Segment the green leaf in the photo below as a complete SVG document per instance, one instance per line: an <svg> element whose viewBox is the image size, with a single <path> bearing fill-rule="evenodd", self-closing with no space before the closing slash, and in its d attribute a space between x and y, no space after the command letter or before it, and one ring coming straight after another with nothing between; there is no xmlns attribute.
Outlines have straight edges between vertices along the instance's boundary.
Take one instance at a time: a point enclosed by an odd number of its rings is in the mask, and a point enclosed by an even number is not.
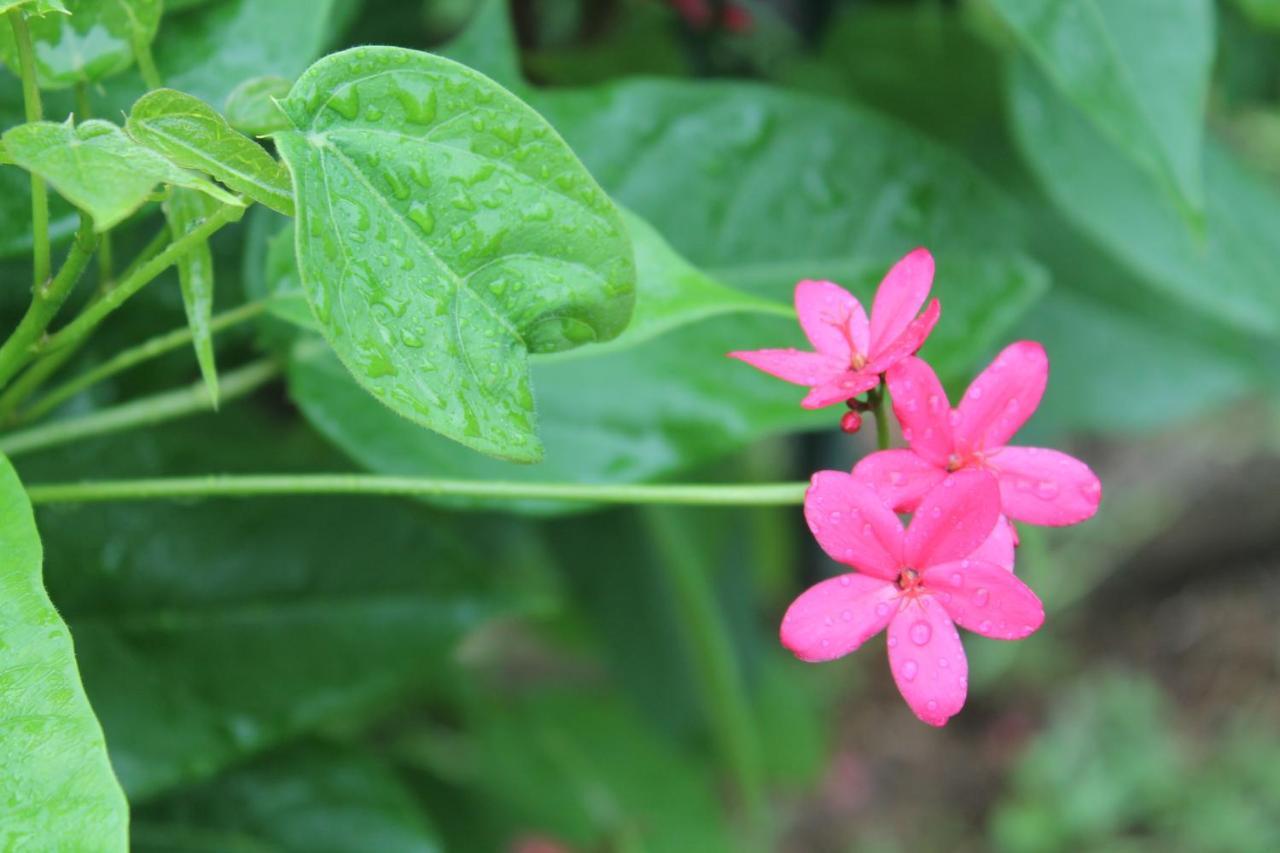
<svg viewBox="0 0 1280 853"><path fill-rule="evenodd" d="M304 500L286 499L204 505L155 504L62 508L42 514L51 591L77 638L85 684L108 734L113 762L134 804L200 779L322 726L360 724L410 693L438 697L451 691L452 655L461 638L496 614L530 606L527 595L512 585L513 572L493 573L492 565L512 563L496 523L438 515L405 500ZM244 403L206 418L23 459L23 472L32 480L85 476L152 476L202 472L333 470L342 463L307 431Z"/></svg>
<svg viewBox="0 0 1280 853"><path fill-rule="evenodd" d="M0 258L28 254L32 249L31 200L31 177L19 167L0 167ZM20 85L17 79L8 75L0 75L0 128L10 128L25 121ZM50 199L50 234L55 244L73 233L80 219L72 207L55 194Z"/></svg>
<svg viewBox="0 0 1280 853"><path fill-rule="evenodd" d="M1280 290L1273 286L1274 271L1280 268L1280 245L1273 238L1280 230L1280 196L1219 146L1210 143L1205 152L1205 212L1202 233L1193 232L1153 179L1122 156L1024 61L1013 64L1009 82L1010 111L1018 146L1044 189L1060 209L1084 232L1136 273L1147 285L1238 329L1271 335L1280 334Z"/></svg>
<svg viewBox="0 0 1280 853"><path fill-rule="evenodd" d="M341 25L361 4L356 0L222 0L170 20L166 18L164 36L156 43L155 58L167 86L193 95L211 104L221 104L236 87L252 78L271 75L293 80L331 45Z"/></svg>
<svg viewBox="0 0 1280 853"><path fill-rule="evenodd" d="M70 14L62 0L0 0L0 15L17 8L21 8L29 16L40 16L52 13Z"/></svg>
<svg viewBox="0 0 1280 853"><path fill-rule="evenodd" d="M1009 199L961 157L872 112L825 99L765 86L731 82L634 80L580 92L541 91L533 102L565 137L607 191L658 229L693 264L723 283L789 303L796 279L827 277L846 285L873 269L882 275L890 263L915 246L926 245L942 263L954 252L970 258L1018 249L1023 239L1018 212ZM980 292L988 283L977 279L967 287Z"/></svg>
<svg viewBox="0 0 1280 853"><path fill-rule="evenodd" d="M293 195L287 172L262 146L232 128L218 112L198 98L170 89L160 89L148 93L135 103L126 122L125 129L136 141L159 152L177 165L206 173L233 189L287 216L293 216Z"/></svg>
<svg viewBox="0 0 1280 853"><path fill-rule="evenodd" d="M450 58L486 75L511 90L518 93L527 88L520 67L518 52L509 16L507 0L477 0L472 16L460 34L445 46L443 54Z"/></svg>
<svg viewBox="0 0 1280 853"><path fill-rule="evenodd" d="M158 30L162 7L162 0L65 0L67 15L47 15L31 20L29 25L34 48L37 75L42 88L63 88L79 83L98 81L127 69L133 64L136 45L149 45ZM19 66L16 47L10 27L0 27L0 59L16 72Z"/></svg>
<svg viewBox="0 0 1280 853"><path fill-rule="evenodd" d="M658 736L611 696L544 689L535 694L516 695L496 693L477 696L469 708L469 728L476 740L485 771L473 782L494 805L511 813L517 826L541 827L576 848L710 853L738 849L725 822L708 768Z"/></svg>
<svg viewBox="0 0 1280 853"><path fill-rule="evenodd" d="M7 849L65 849L126 850L127 844L128 808L108 760L102 731L86 698L77 669L71 637L44 590L41 545L29 500L9 461L0 456L0 623L0 648L5 656L0 674L0 800L5 803L0 830L0 847Z"/></svg>
<svg viewBox="0 0 1280 853"><path fill-rule="evenodd" d="M297 248L302 284L329 343L363 387L398 414L473 448L501 458L530 462L541 458L526 356L616 337L631 315L635 272L625 228L616 209L550 127L527 106L483 76L448 60L399 48L356 48L325 58L304 74L282 106L295 128L274 137L293 178L298 207Z"/></svg>
<svg viewBox="0 0 1280 853"><path fill-rule="evenodd" d="M280 110L276 102L286 97L292 85L291 81L276 75L265 75L247 79L230 92L227 97L224 111L227 122L235 129L254 136L264 136L288 128L289 121Z"/></svg>
<svg viewBox="0 0 1280 853"><path fill-rule="evenodd" d="M119 127L103 120L89 120L74 127L69 120L65 123L37 122L18 126L4 133L3 140L16 164L46 179L60 194L93 217L96 231L106 231L129 216L146 201L158 183L162 182L203 192L225 203L239 205L239 200L204 178L181 169L159 154L131 140Z"/></svg>
<svg viewBox="0 0 1280 853"><path fill-rule="evenodd" d="M441 849L438 837L411 792L390 767L365 753L316 743L301 745L223 775L139 810L132 827L135 851L207 851L214 842L222 850L304 850L319 853L369 850L435 853Z"/></svg>
<svg viewBox="0 0 1280 853"><path fill-rule="evenodd" d="M214 291L214 271L212 255L207 239L179 259L176 265L184 304L199 367L215 410L218 404L218 379L211 331L209 325L212 314ZM205 194L177 187L163 207L174 240L186 234L217 210L219 204Z"/></svg>
<svg viewBox="0 0 1280 853"><path fill-rule="evenodd" d="M1205 209L1202 145L1209 78L1214 57L1214 12L1211 0L1130 0L1121 3L1102 0L992 0L992 5L1011 26L1025 50L1057 88L1124 155L1161 179L1185 210L1198 217Z"/></svg>

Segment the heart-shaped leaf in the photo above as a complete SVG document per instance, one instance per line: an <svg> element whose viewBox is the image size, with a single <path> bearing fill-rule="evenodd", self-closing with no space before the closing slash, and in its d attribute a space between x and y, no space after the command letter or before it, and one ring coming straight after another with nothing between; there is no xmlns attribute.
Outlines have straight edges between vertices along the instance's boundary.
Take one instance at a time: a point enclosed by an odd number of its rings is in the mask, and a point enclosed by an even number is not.
<svg viewBox="0 0 1280 853"><path fill-rule="evenodd" d="M296 246L302 285L330 345L363 387L400 415L490 455L524 462L541 458L526 356L613 338L626 326L633 306L635 273L630 242L618 211L555 132L528 106L486 77L449 60L400 48L356 48L321 59L298 80L282 107L295 128L274 137L293 178L298 216Z"/></svg>
<svg viewBox="0 0 1280 853"><path fill-rule="evenodd" d="M239 200L208 180L178 167L158 153L133 141L117 126L103 120L90 120L74 126L69 120L65 123L35 122L13 128L3 134L3 140L14 162L49 182L60 194L93 217L96 230L107 230L127 217L145 202L157 184L162 182L201 191L225 203L240 205Z"/></svg>
<svg viewBox="0 0 1280 853"><path fill-rule="evenodd" d="M262 146L232 128L221 114L198 98L170 89L159 89L149 93L135 102L124 128L136 141L154 149L178 165L207 173L229 187L287 216L294 214L292 191L287 172Z"/></svg>
<svg viewBox="0 0 1280 853"><path fill-rule="evenodd" d="M0 798L4 804L0 830L0 849L126 850L128 807L109 763L102 731L86 698L77 668L70 634L46 594L42 576L42 549L29 500L9 461L0 456L0 647L3 651L0 679Z"/></svg>
<svg viewBox="0 0 1280 853"><path fill-rule="evenodd" d="M127 69L133 64L136 49L150 44L157 32L162 10L162 0L64 0L66 14L48 14L29 20L30 35L35 47L35 64L40 85L44 88L63 88L79 83L97 81ZM0 59L16 72L19 66L16 46L10 27L0 27Z"/></svg>

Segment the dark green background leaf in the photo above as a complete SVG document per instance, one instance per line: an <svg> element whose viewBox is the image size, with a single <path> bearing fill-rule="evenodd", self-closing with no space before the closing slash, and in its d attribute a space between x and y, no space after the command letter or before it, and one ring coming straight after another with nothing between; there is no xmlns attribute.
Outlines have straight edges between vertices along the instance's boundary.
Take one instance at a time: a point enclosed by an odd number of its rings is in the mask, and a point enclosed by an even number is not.
<svg viewBox="0 0 1280 853"><path fill-rule="evenodd" d="M95 82L125 70L133 64L135 44L147 45L155 37L161 17L162 0L64 0L70 15L50 14L30 20L29 26L34 47L35 63L41 86L47 88L62 88L81 82ZM12 70L18 68L16 47L11 29L7 25L0 28L0 57Z"/></svg>

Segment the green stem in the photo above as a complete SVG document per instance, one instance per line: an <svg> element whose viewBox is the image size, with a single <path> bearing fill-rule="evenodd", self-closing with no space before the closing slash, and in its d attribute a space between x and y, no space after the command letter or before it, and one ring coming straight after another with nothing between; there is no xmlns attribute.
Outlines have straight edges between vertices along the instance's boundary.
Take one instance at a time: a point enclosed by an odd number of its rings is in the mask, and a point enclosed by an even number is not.
<svg viewBox="0 0 1280 853"><path fill-rule="evenodd" d="M709 506L799 505L808 483L779 483L744 485L673 484L625 485L561 483L533 483L510 481L458 480L337 473L333 474L223 475L29 485L28 492L35 503L76 503L113 501L285 495L369 495L431 497L460 497L517 500L552 500L580 503ZM10 452L5 443L0 443L0 451Z"/></svg>
<svg viewBox="0 0 1280 853"><path fill-rule="evenodd" d="M24 12L18 7L7 12L18 54L24 101L25 118L27 122L41 121L43 114L32 43ZM47 190L44 180L32 174L31 179L34 285L37 289L45 284L51 273L51 253L49 235L49 219Z"/></svg>
<svg viewBox="0 0 1280 853"><path fill-rule="evenodd" d="M881 385L868 394L868 401L875 418L878 450L888 450L891 444L889 419L886 415L885 406L885 386L882 380Z"/></svg>
<svg viewBox="0 0 1280 853"><path fill-rule="evenodd" d="M0 348L0 388L30 361L42 336L86 268L97 241L91 218L82 214L81 223L66 259L54 279L44 281L35 288L32 301L17 327Z"/></svg>
<svg viewBox="0 0 1280 853"><path fill-rule="evenodd" d="M643 514L658 554L658 560L673 593L681 624L686 631L709 730L722 760L734 778L752 842L762 842L768 833L767 801L765 797L761 753L753 716L728 628L718 605L709 570L680 520L667 509L653 508Z"/></svg>
<svg viewBox="0 0 1280 853"><path fill-rule="evenodd" d="M212 404L206 384L202 381L188 387L154 395L78 417L68 418L0 436L0 452L11 457L23 453L68 443L88 437L110 433L173 419L194 413L212 410ZM230 400L250 393L279 375L280 369L273 360L264 359L222 375L220 399Z"/></svg>
<svg viewBox="0 0 1280 853"><path fill-rule="evenodd" d="M0 418L10 418L20 405L24 402L67 362L76 354L87 339L83 337L79 342L43 356L13 382L0 396ZM168 241L168 227L163 227L131 263L123 277L128 277L142 264L162 251ZM98 289L89 304L96 304L115 286L111 280L99 281ZM99 247L100 254L107 245L106 238L110 235L104 234Z"/></svg>
<svg viewBox="0 0 1280 853"><path fill-rule="evenodd" d="M135 346L122 351L106 361L82 374L55 387L20 414L19 420L25 422L36 420L70 398L101 381L141 363L189 344L194 336L190 327L183 327L147 340ZM209 332L216 333L254 318L261 314L269 304L269 300L248 303L212 317L209 323Z"/></svg>
<svg viewBox="0 0 1280 853"><path fill-rule="evenodd" d="M171 265L198 246L221 227L242 217L245 210L244 206L224 205L197 226L171 243L164 251L142 264L125 277L99 300L88 307L73 321L45 341L42 351L52 352L77 343L91 332L106 317Z"/></svg>
<svg viewBox="0 0 1280 853"><path fill-rule="evenodd" d="M150 47L150 43L140 38L135 38L133 46L134 57L145 85L152 90L162 88L164 84L153 57Z"/></svg>

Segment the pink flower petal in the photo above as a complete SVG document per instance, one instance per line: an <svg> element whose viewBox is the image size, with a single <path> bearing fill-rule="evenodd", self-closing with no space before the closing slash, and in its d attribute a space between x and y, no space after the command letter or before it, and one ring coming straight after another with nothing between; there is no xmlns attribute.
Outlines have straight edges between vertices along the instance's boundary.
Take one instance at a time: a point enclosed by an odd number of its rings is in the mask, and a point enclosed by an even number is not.
<svg viewBox="0 0 1280 853"><path fill-rule="evenodd" d="M940 317L940 302L935 298L920 316L913 320L899 337L875 352L866 369L876 372L883 372L902 359L916 353L922 346Z"/></svg>
<svg viewBox="0 0 1280 853"><path fill-rule="evenodd" d="M870 327L871 338L870 351L875 354L900 337L916 316L928 296L934 274L934 259L928 251L922 247L910 251L891 268L879 285L872 307Z"/></svg>
<svg viewBox="0 0 1280 853"><path fill-rule="evenodd" d="M798 283L795 290L795 306L800 323L807 337L819 352L837 358L848 368L854 353L865 355L868 351L869 328L866 313L856 297L833 282L804 280Z"/></svg>
<svg viewBox="0 0 1280 853"><path fill-rule="evenodd" d="M1014 435L1039 405L1048 377L1048 361L1043 347L1036 342L1022 341L1006 347L986 369L972 382L958 406L954 433L957 447L964 451L978 451L1002 446Z"/></svg>
<svg viewBox="0 0 1280 853"><path fill-rule="evenodd" d="M815 409L846 401L875 387L880 383L878 375L861 372L845 371L832 379L814 386L801 404L804 408Z"/></svg>
<svg viewBox="0 0 1280 853"><path fill-rule="evenodd" d="M888 629L888 654L891 671L901 694L916 715L930 725L941 726L962 708L966 697L968 677L967 660L954 624L939 601L928 594L906 599L890 623Z"/></svg>
<svg viewBox="0 0 1280 853"><path fill-rule="evenodd" d="M914 514L905 535L903 556L909 566L922 570L932 565L969 558L992 533L1000 514L1000 490L994 477L987 471L971 469L951 474L925 496Z"/></svg>
<svg viewBox="0 0 1280 853"><path fill-rule="evenodd" d="M892 449L872 453L861 459L854 467L853 474L855 478L868 484L897 512L913 512L924 496L947 476L945 469L929 462L911 449Z"/></svg>
<svg viewBox="0 0 1280 853"><path fill-rule="evenodd" d="M738 351L729 353L729 357L736 358L771 375L799 385L817 386L839 377L848 367L842 362L822 354L792 349L766 349L754 351Z"/></svg>
<svg viewBox="0 0 1280 853"><path fill-rule="evenodd" d="M902 425L903 435L915 452L928 461L945 468L953 451L952 431L949 418L951 410L945 391L933 369L921 359L909 356L890 368L886 377L895 414Z"/></svg>
<svg viewBox="0 0 1280 853"><path fill-rule="evenodd" d="M805 516L812 533L826 553L838 562L858 568L865 573L889 580L897 579L902 562L903 529L900 520L876 493L867 485L857 482L850 474L834 471L820 471L814 475L805 497Z"/></svg>
<svg viewBox="0 0 1280 853"><path fill-rule="evenodd" d="M1067 454L1051 449L1024 447L1005 447L989 453L985 464L995 472L999 480L1003 507L1006 514L1014 519L1040 525L1060 526L1074 524L1095 515L1101 498L1101 485L1097 477L1086 464Z"/></svg>
<svg viewBox="0 0 1280 853"><path fill-rule="evenodd" d="M932 566L923 573L925 588L939 599L952 619L962 627L986 637L1008 640L1022 639L1037 630L1045 620L1043 606L1033 591L1011 572L991 563L969 560Z"/></svg>
<svg viewBox="0 0 1280 853"><path fill-rule="evenodd" d="M801 660L815 662L831 660L853 652L866 640L883 630L897 609L896 599L902 594L893 582L859 573L849 573L820 582L807 590L793 601L783 618L780 631L781 643Z"/></svg>
<svg viewBox="0 0 1280 853"><path fill-rule="evenodd" d="M1013 571L1015 559L1016 535L1011 522L1001 514L990 536L969 556L972 560L989 562L1009 571Z"/></svg>

